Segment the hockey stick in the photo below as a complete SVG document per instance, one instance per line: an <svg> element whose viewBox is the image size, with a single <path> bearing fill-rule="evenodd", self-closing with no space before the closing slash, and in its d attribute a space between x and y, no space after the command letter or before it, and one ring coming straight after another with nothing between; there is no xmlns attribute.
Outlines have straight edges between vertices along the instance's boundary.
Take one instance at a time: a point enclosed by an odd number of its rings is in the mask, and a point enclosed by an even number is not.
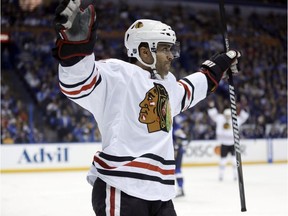
<svg viewBox="0 0 288 216"><path fill-rule="evenodd" d="M240 196L241 208L241 212L243 212L247 211L246 206L245 198L244 185L242 167L242 165L240 147L240 142L239 129L237 119L236 98L235 90L234 85L232 73L230 69L227 71L228 75L229 91L230 100L231 112L233 129L234 143L236 158L238 175L238 179ZM229 42L227 30L226 17L225 13L224 0L219 0L219 4L220 16L222 34L223 38L224 46L226 52L229 51Z"/></svg>

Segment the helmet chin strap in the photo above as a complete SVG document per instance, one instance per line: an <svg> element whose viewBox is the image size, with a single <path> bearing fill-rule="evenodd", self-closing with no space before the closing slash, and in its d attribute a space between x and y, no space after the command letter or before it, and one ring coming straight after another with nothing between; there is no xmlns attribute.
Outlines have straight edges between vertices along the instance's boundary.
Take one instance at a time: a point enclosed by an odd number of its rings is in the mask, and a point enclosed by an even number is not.
<svg viewBox="0 0 288 216"><path fill-rule="evenodd" d="M152 69L151 73L150 71L151 77L151 79L155 79L156 77L157 72L156 71L156 54L155 52L151 52L153 58L153 62L152 64L148 64L144 62L143 61L140 57L141 56L136 56L139 58L137 58L139 62L140 62L144 65Z"/></svg>

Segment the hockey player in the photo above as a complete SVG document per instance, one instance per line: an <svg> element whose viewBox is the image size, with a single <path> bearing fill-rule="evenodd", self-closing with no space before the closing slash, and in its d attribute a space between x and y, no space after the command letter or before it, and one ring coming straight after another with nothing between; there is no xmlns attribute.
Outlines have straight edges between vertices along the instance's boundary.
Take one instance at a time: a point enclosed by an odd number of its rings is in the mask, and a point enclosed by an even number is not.
<svg viewBox="0 0 288 216"><path fill-rule="evenodd" d="M146 19L136 20L128 29L125 34L124 41L128 56L133 59L134 64L115 59L95 60L93 50L96 39L96 19L95 6L84 0L63 0L56 9L55 26L58 36L53 54L59 61L59 85L63 94L73 101L92 113L96 120L102 136L102 151L96 152L86 180L93 186L92 197L92 206L97 216L111 215L132 216L161 216L176 216L172 200L175 196L175 165L172 132L172 118L178 114L195 105L216 89L224 72L230 67L237 74L237 58L241 55L236 50L220 54L202 64L199 71L177 81L170 70L172 60L179 57L179 48L174 31L167 25L159 21Z"/></svg>
<svg viewBox="0 0 288 216"><path fill-rule="evenodd" d="M211 119L216 123L216 138L221 144L220 150L219 173L219 180L222 181L224 176L225 167L227 162L227 158L228 154L231 154L231 159L233 170L233 176L234 180L237 180L237 168L235 152L233 139L233 129L232 122L231 111L229 108L225 109L223 113L219 113L213 101L208 102L210 109L208 109L208 114ZM237 122L239 127L248 119L249 115L244 109L241 109L237 116Z"/></svg>

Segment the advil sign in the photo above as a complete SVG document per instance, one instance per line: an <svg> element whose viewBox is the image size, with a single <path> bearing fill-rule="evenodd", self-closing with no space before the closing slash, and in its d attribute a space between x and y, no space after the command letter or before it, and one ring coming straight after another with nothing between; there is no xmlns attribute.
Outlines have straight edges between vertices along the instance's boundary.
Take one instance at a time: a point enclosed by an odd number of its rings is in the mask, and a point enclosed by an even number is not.
<svg viewBox="0 0 288 216"><path fill-rule="evenodd" d="M23 163L35 163L58 162L56 163L63 162L68 162L68 149L67 147L61 148L63 147L58 147L56 150L52 151L50 150L49 152L47 149L43 148L39 148L39 151L31 153L26 149L24 149L18 161L18 163L22 164Z"/></svg>

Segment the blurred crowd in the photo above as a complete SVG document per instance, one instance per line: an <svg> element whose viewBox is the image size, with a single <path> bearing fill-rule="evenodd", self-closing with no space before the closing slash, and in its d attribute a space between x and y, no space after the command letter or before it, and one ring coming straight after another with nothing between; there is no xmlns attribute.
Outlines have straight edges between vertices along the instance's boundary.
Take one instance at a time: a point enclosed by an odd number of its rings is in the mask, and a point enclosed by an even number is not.
<svg viewBox="0 0 288 216"><path fill-rule="evenodd" d="M1 22L2 32L9 34L9 41L1 44L1 143L9 143L92 142L101 140L101 134L91 114L76 105L63 96L59 89L58 83L57 70L58 63L51 55L56 36L53 30L53 14L58 2L39 6L32 11L25 12L12 0L4 0L5 7L1 7ZM259 13L255 12L243 15L241 8L235 7L232 11L227 11L230 46L241 51L243 56L240 66L242 72L233 79L236 89L238 107L247 110L250 115L248 120L241 128L241 137L249 139L260 138L283 138L287 136L287 14L273 12ZM161 20L170 25L175 31L181 44L181 57L173 63L172 72L179 78L197 71L202 62L217 52L224 50L218 18L218 10L200 10L189 4L185 6L155 6L143 9L142 6L128 5L123 1L115 2L104 1L98 5L97 16L99 20L98 39L95 49L96 59L113 57L127 60L123 40L124 32L136 19L145 18ZM207 102L213 99L220 112L229 106L229 98L227 80L222 80L216 94L210 95L207 101L200 102L197 106L181 114L185 125L185 129L191 139L215 139L215 124L207 115ZM27 104L20 95L23 90L31 97L31 103ZM18 79L24 86L16 88L14 79Z"/></svg>

